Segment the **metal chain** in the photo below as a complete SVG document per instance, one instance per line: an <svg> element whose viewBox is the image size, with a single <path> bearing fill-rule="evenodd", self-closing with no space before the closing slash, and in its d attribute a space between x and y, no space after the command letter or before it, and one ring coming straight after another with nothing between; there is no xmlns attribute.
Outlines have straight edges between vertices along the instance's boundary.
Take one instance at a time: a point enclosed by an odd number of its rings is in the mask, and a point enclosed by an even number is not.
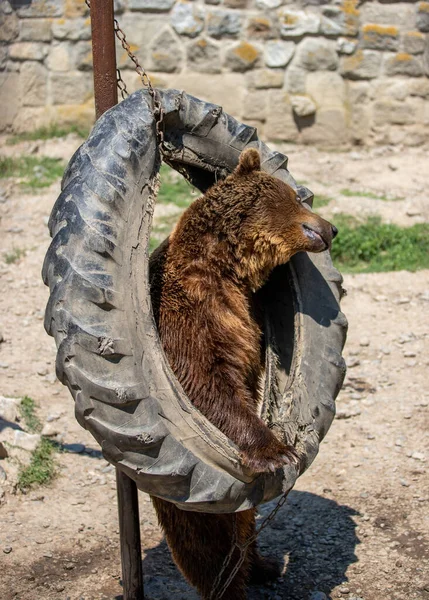
<svg viewBox="0 0 429 600"><path fill-rule="evenodd" d="M130 45L127 41L126 36L119 24L116 18L114 18L114 32L121 45L134 65L135 69L141 80L143 87L147 87L152 100L152 108L156 123L156 134L161 151L164 145L164 137L163 120L164 114L162 108L162 104L158 93L153 87L149 76L139 62L138 59L132 51ZM129 95L125 82L122 78L120 69L117 67L117 86L121 94L123 100ZM90 8L90 0L85 0L85 4Z"/></svg>
<svg viewBox="0 0 429 600"><path fill-rule="evenodd" d="M238 540L237 521L237 515L234 515L233 526L233 539L231 548L222 565L222 567L214 582L209 596L210 600L220 600L241 567L245 559L247 549L257 538L261 532L275 517L280 509L285 503L289 492L285 492L281 497L274 508L262 522L253 535L248 538L244 543L240 544ZM238 559L225 582L218 591L223 575L229 564L236 549L240 552Z"/></svg>

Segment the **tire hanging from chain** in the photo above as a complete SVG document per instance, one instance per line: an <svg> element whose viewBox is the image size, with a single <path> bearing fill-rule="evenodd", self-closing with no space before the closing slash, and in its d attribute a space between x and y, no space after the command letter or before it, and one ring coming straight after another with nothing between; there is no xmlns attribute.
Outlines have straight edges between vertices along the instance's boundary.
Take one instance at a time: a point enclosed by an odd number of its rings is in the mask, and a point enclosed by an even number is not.
<svg viewBox="0 0 429 600"><path fill-rule="evenodd" d="M298 475L308 467L317 452L318 444L328 429L334 413L334 401L346 372L341 354L347 322L337 306L341 295L341 277L331 264L329 254L294 257L289 264L277 269L266 288L267 375L261 416L282 436L293 439L302 456L299 472L285 466L283 474L254 476L239 466L237 453L229 441L199 414L177 428L160 435L160 424L173 422L162 408L169 401L176 412L197 413L184 395L166 363L154 325L149 298L149 282L147 276L139 295L139 284L134 276L135 292L122 305L107 279L117 284L137 266L133 253L141 243L145 252L136 252L145 263L161 150L164 160L204 192L213 182L232 171L244 146L257 146L263 158L262 168L298 188L286 168L287 158L271 151L257 139L256 131L223 114L222 109L170 89L161 93L152 87L149 76L140 65L115 18L114 32L133 62L147 92L137 92L130 99L118 68L117 81L124 103L99 120L87 142L75 154L64 176L61 194L51 215L50 229L54 239L44 264L44 278L52 290L44 324L58 343L57 373L75 397L77 419L100 441L105 457L135 480L140 489L176 503L182 508L216 513L243 510L282 494L278 503L250 539L240 546L235 537L212 589L211 598L221 598L243 561L247 548L281 508ZM146 344L142 344L142 326L155 346L148 349L163 363L164 383L149 369L147 385L133 385L129 370L122 387L101 386L83 369L72 368L82 349L108 361L112 369L107 378L115 380L113 365L129 358L136 368ZM134 414L151 395L141 393L143 388L165 387L165 374L171 390L158 408L142 407L143 421L121 423L118 410ZM128 214L140 213L139 228L134 235L136 246L125 243L123 254L118 240L126 241L127 229L115 228L114 220L122 217L117 198L130 200ZM123 274L113 278L115 267L98 271L101 281L95 281L70 254L70 240L79 241L85 269L95 267L94 254L120 266ZM112 311L131 312L134 318L128 319L128 343L125 337L109 337L115 328L107 317ZM166 448L169 438L176 441L173 454L164 451L164 467L154 476L152 464L141 465L141 457ZM305 382L305 367L316 367L307 377L321 376L321 384L309 390ZM237 548L240 555L225 583L221 579ZM88 306L99 306L107 320L102 326L99 313L95 319ZM312 194L303 187L298 189L302 201L312 202ZM143 323L139 317L137 298L144 302ZM316 344L324 360L314 364ZM76 285L83 294L79 300L69 286ZM134 162L132 169L127 168L117 157ZM107 141L109 156L99 147ZM189 447L189 426L195 442ZM322 301L316 308L314 301L319 293ZM152 160L145 160L144 150L152 154ZM310 317L317 326L313 328L305 317ZM141 191L140 202L136 198L136 188ZM223 477L212 471L224 470ZM118 256L129 259L118 263ZM97 184L105 191L99 195ZM316 400L309 396L316 391Z"/></svg>

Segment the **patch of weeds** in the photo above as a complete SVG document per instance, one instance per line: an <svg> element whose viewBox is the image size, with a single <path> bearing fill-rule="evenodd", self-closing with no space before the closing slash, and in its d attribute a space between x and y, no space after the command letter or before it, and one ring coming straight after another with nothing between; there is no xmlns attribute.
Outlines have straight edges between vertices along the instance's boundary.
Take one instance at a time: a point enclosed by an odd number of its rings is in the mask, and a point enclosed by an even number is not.
<svg viewBox="0 0 429 600"><path fill-rule="evenodd" d="M386 196L378 194L372 192L360 191L356 191L346 188L339 191L343 196L350 197L363 197L377 200L386 201L396 201L403 200L403 197L394 197L390 198Z"/></svg>
<svg viewBox="0 0 429 600"><path fill-rule="evenodd" d="M23 492L33 487L49 483L54 477L56 473L56 468L54 458L54 454L56 450L55 444L46 438L42 438L32 455L30 463L27 467L22 467L18 475L17 487Z"/></svg>
<svg viewBox="0 0 429 600"><path fill-rule="evenodd" d="M42 437L38 445L31 456L30 464L26 466L22 466L19 472L17 486L21 491L25 491L33 487L49 483L55 476L56 472L56 468L54 456L58 449L57 444L46 438ZM42 429L42 423L36 413L36 403L30 396L24 396L21 401L20 408L21 417L26 430L32 433L39 433Z"/></svg>
<svg viewBox="0 0 429 600"><path fill-rule="evenodd" d="M402 228L396 225L382 223L380 217L372 217L363 223L348 215L336 215L334 222L339 229L339 233L332 246L331 255L337 267L346 272L359 273L404 270L412 271L429 268L429 224L425 223L406 228Z"/></svg>
<svg viewBox="0 0 429 600"><path fill-rule="evenodd" d="M317 209L328 205L333 199L332 197L326 195L320 194L316 194L314 198L313 204L313 208Z"/></svg>
<svg viewBox="0 0 429 600"><path fill-rule="evenodd" d="M23 156L19 157L0 157L0 178L6 178L15 177L21 179L21 186L25 189L33 190L50 186L53 182L61 178L65 169L65 165L62 160L49 157Z"/></svg>
<svg viewBox="0 0 429 600"><path fill-rule="evenodd" d="M33 433L39 433L42 429L42 424L36 414L36 403L32 398L28 396L24 396L22 399L19 407L21 416L27 430Z"/></svg>
<svg viewBox="0 0 429 600"><path fill-rule="evenodd" d="M166 165L161 165L160 176L161 184L158 194L157 201L164 204L169 203L182 208L187 208L192 203L196 196L193 193L195 189L178 173Z"/></svg>
<svg viewBox="0 0 429 600"><path fill-rule="evenodd" d="M12 264L16 262L25 255L25 249L21 248L17 248L15 247L9 252L5 252L3 255L4 261L8 264Z"/></svg>
<svg viewBox="0 0 429 600"><path fill-rule="evenodd" d="M61 138L73 133L85 140L89 134L89 129L80 124L62 125L55 123L50 124L50 125L42 127L30 132L25 132L17 134L7 139L6 144L9 145L15 145L24 141L33 141L46 140L56 138Z"/></svg>

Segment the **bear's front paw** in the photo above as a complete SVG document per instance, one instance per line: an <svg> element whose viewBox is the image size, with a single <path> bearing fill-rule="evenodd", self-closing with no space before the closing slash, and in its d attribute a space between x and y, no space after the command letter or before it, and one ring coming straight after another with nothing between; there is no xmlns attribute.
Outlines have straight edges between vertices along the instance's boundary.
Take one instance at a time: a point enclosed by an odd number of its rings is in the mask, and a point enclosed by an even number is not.
<svg viewBox="0 0 429 600"><path fill-rule="evenodd" d="M255 472L274 472L285 465L290 464L298 465L299 459L295 449L291 446L285 445L274 438L270 443L262 448L251 449L242 453L242 460L245 465Z"/></svg>

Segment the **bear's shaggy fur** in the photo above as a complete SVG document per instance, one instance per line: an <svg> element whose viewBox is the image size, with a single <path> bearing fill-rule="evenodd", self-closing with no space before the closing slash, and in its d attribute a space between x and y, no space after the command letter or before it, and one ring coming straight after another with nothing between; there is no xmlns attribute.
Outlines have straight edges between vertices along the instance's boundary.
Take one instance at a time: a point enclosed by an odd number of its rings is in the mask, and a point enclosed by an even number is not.
<svg viewBox="0 0 429 600"><path fill-rule="evenodd" d="M259 153L253 148L241 153L238 167L229 177L215 185L189 207L180 219L168 242L151 260L151 284L157 288L154 312L165 353L175 374L192 403L218 428L238 446L244 464L255 472L273 471L296 458L294 449L280 441L256 414L259 401L258 384L262 371L261 330L252 300L254 292L261 287L275 266L285 263L298 251L322 251L329 247L336 230L326 221L309 211L302 205L293 189L278 179L261 171ZM233 514L215 515L182 511L172 504L154 497L153 503L175 561L189 581L198 589L204 599L208 598L214 582L231 547L235 519L239 541L243 543L253 534L255 527L255 509ZM223 596L222 600L245 600L249 578L260 581L277 576L279 571L273 564L261 559L254 543L248 551L245 561Z"/></svg>

